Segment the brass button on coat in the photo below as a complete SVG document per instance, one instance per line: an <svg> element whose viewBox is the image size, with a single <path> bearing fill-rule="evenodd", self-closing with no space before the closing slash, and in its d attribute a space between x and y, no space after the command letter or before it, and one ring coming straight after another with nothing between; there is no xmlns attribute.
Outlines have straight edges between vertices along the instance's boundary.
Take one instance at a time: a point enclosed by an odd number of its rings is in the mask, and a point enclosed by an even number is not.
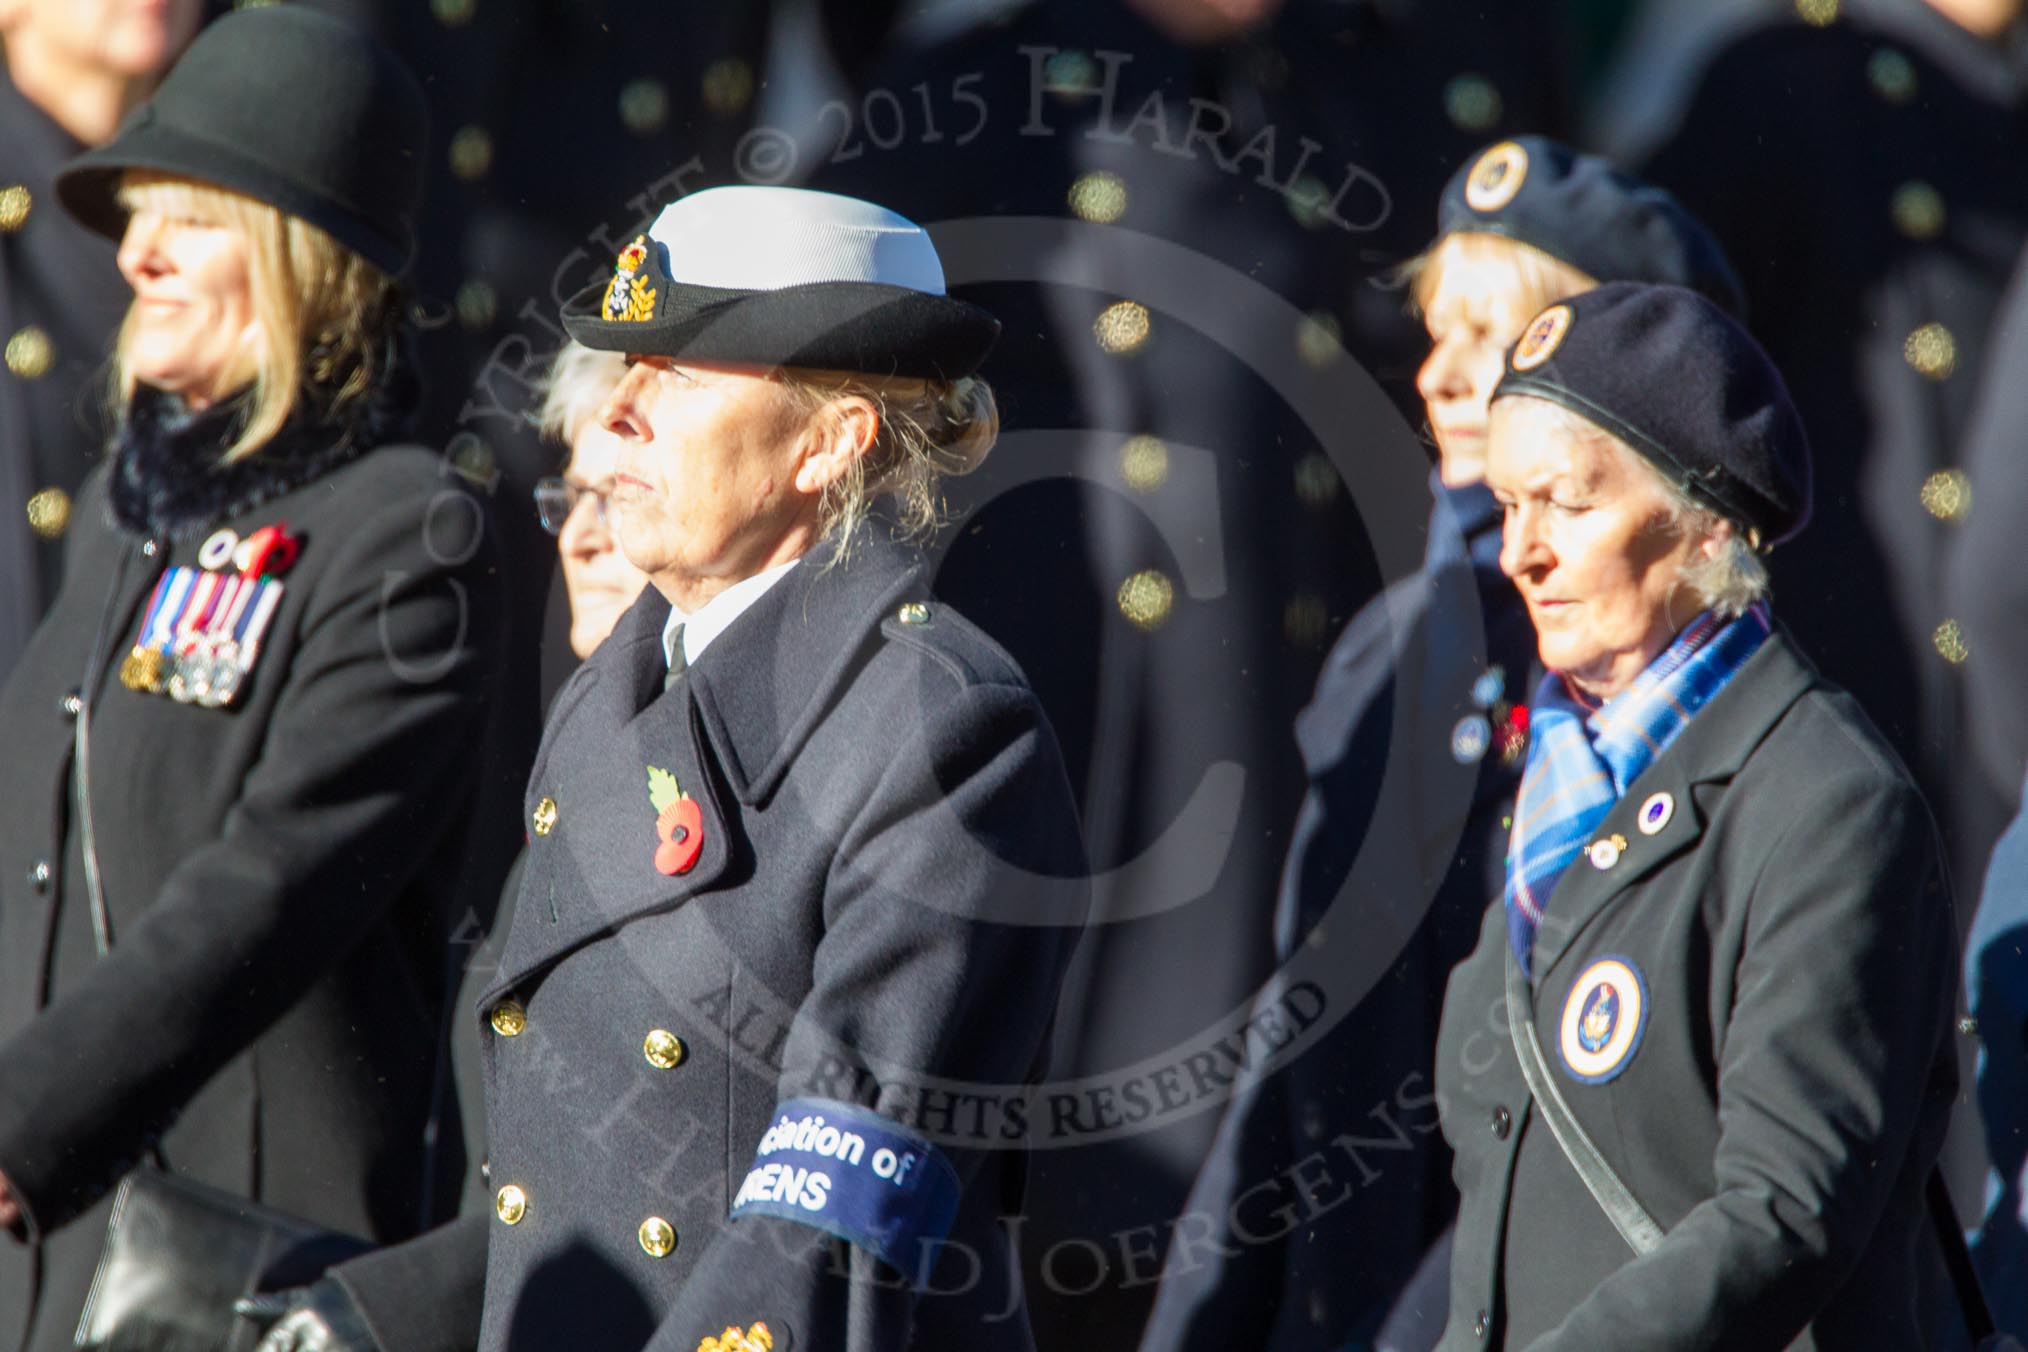
<svg viewBox="0 0 2028 1352"><path fill-rule="evenodd" d="M676 1248L676 1232L663 1218L651 1216L641 1223L638 1230L638 1237L641 1248L650 1256L658 1259L668 1256Z"/></svg>
<svg viewBox="0 0 2028 1352"><path fill-rule="evenodd" d="M654 1029L645 1037L643 1048L645 1059L653 1067L665 1070L675 1068L686 1056L686 1049L681 1039L664 1029Z"/></svg>
<svg viewBox="0 0 2028 1352"><path fill-rule="evenodd" d="M33 532L41 539L51 541L61 538L66 531L72 515L72 499L64 489L52 486L41 490L32 495L25 504L26 517Z"/></svg>
<svg viewBox="0 0 2028 1352"><path fill-rule="evenodd" d="M532 817L532 825L536 836L547 836L554 828L558 819L558 808L554 799L546 796L538 802Z"/></svg>
<svg viewBox="0 0 2028 1352"><path fill-rule="evenodd" d="M930 619L930 611L928 606L919 602L910 602L902 606L898 613L898 619L902 624L914 626L928 623Z"/></svg>
<svg viewBox="0 0 2028 1352"><path fill-rule="evenodd" d="M501 1002L494 1007L490 1015L491 1026L501 1037L516 1037L525 1029L527 1021L525 1009L519 1002L509 999Z"/></svg>
<svg viewBox="0 0 2028 1352"><path fill-rule="evenodd" d="M20 228L29 217L33 203L32 193L24 186L17 183L0 189L0 232L12 233Z"/></svg>
<svg viewBox="0 0 2028 1352"><path fill-rule="evenodd" d="M528 1198L522 1189L514 1185L508 1185L501 1188L496 1197L496 1211L501 1221L510 1226L518 1224L526 1215L528 1207Z"/></svg>

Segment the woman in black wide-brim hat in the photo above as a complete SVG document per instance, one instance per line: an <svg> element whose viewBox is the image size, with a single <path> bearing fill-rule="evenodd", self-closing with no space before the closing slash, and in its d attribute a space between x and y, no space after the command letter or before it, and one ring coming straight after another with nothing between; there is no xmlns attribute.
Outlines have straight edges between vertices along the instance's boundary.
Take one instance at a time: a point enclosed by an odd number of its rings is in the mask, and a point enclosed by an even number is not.
<svg viewBox="0 0 2028 1352"><path fill-rule="evenodd" d="M428 121L419 85L384 49L345 24L291 7L238 13L209 28L112 142L75 162L58 182L65 207L120 243L118 265L136 293L113 355L116 434L80 499L64 588L0 697L11 809L0 817L0 1227L0 1350L69 1348L103 1240L107 1192L137 1163L157 1157L169 1170L363 1238L399 1239L434 1219L425 1145L444 964L441 919L455 912L457 878L497 632L497 574L480 512L424 449L402 443L418 399L399 275L411 254Z"/></svg>

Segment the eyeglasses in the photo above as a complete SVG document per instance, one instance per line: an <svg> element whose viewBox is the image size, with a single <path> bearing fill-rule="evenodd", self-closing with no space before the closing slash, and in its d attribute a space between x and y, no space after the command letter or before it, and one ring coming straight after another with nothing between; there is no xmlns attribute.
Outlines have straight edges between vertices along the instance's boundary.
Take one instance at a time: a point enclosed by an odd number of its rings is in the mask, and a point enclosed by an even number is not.
<svg viewBox="0 0 2028 1352"><path fill-rule="evenodd" d="M559 534L581 500L588 496L593 500L596 514L601 527L608 523L608 490L575 483L560 477L551 476L539 480L534 489L533 495L542 525L550 534Z"/></svg>

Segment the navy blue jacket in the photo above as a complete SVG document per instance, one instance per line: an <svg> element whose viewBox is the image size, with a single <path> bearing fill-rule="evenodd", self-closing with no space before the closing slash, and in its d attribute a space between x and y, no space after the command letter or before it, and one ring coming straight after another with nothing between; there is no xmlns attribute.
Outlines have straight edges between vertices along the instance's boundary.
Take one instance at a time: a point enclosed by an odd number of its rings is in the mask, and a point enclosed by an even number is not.
<svg viewBox="0 0 2028 1352"><path fill-rule="evenodd" d="M1340 635L1296 728L1308 781L1278 897L1275 940L1282 967L1260 1002L1269 1009L1295 996L1303 1013L1321 1003L1313 1041L1290 1046L1290 1060L1257 1066L1232 1099L1188 1208L1218 1221L1217 1247L1173 1247L1144 1348L1365 1348L1455 1207L1447 1151L1437 1133L1432 1068L1444 977L1469 950L1480 914L1502 889L1507 822L1526 744L1498 745L1509 695L1525 694L1534 673L1534 636L1521 600L1499 570L1500 511L1486 488L1437 487L1425 565L1360 612Z"/></svg>

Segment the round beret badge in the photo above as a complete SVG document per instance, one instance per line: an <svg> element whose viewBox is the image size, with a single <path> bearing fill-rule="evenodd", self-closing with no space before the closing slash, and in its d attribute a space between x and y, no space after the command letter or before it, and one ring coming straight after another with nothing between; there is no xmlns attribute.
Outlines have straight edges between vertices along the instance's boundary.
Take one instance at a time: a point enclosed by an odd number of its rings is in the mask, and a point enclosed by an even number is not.
<svg viewBox="0 0 2028 1352"><path fill-rule="evenodd" d="M1555 353L1572 324L1572 311L1567 304L1558 304L1542 312L1531 322L1515 346L1511 363L1514 370L1520 372L1532 371Z"/></svg>
<svg viewBox="0 0 2028 1352"><path fill-rule="evenodd" d="M1581 973L1567 996L1560 1024L1559 1051L1566 1068L1575 1079L1588 1084L1602 1084L1621 1074L1640 1044L1648 1012L1645 981L1630 960L1615 957L1596 960Z"/></svg>
<svg viewBox="0 0 2028 1352"><path fill-rule="evenodd" d="M1516 141L1504 141L1490 148L1479 157L1470 174L1465 187L1465 203L1475 211L1487 213L1499 210L1512 201L1523 186L1528 171L1528 155L1526 149Z"/></svg>

